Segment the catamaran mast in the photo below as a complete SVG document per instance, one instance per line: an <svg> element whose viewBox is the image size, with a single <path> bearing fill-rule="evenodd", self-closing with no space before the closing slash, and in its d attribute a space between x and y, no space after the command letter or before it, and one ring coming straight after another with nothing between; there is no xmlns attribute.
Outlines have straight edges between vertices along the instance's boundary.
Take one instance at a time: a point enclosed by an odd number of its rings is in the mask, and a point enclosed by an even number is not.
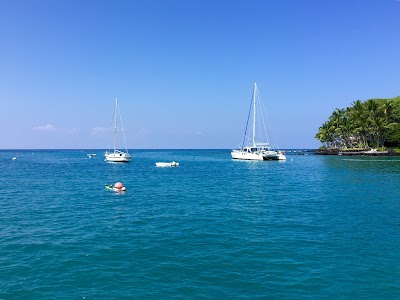
<svg viewBox="0 0 400 300"><path fill-rule="evenodd" d="M253 114L253 133L252 138L253 142L253 146L255 146L255 136L256 120L256 89L257 87L255 82L254 86L253 95L253 107L254 105Z"/></svg>
<svg viewBox="0 0 400 300"><path fill-rule="evenodd" d="M116 106L115 110L114 127L114 153L116 150L116 141L117 125L117 121L118 105L118 98L116 98Z"/></svg>

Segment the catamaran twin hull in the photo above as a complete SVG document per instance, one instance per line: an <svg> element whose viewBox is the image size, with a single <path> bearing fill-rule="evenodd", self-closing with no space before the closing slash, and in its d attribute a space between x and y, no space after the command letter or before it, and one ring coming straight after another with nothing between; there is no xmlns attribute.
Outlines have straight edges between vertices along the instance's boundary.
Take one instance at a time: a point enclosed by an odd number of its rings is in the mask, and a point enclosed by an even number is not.
<svg viewBox="0 0 400 300"><path fill-rule="evenodd" d="M231 155L233 159L248 160L257 160L261 161L264 160L263 156L259 153L251 153L244 151L237 150L233 150L231 153Z"/></svg>
<svg viewBox="0 0 400 300"><path fill-rule="evenodd" d="M266 160L286 160L286 157L283 152L277 152L273 154L264 154L263 156L265 161Z"/></svg>
<svg viewBox="0 0 400 300"><path fill-rule="evenodd" d="M268 142L261 142L259 142L263 140L259 134L257 140L256 127L257 129L256 123L257 115L256 111L257 103L257 99L261 100L258 92L257 91L257 85L255 82L253 91L252 104L249 108L253 111L252 134L251 139L247 134L247 129L249 124L250 116L250 112L247 120L245 136L244 137L242 147L240 150L232 150L231 155L233 159L248 160L286 160L286 158L283 151L275 150L270 147ZM264 123L264 139L268 141L266 128ZM262 110L258 110L260 115L262 120L264 120ZM249 144L243 148L245 140ZM249 145L250 141L252 143Z"/></svg>
<svg viewBox="0 0 400 300"><path fill-rule="evenodd" d="M261 161L264 160L286 160L286 158L283 152L282 151L278 152L274 151L267 151L262 153L258 152L250 152L238 150L232 150L231 155L233 159L246 160L257 160Z"/></svg>

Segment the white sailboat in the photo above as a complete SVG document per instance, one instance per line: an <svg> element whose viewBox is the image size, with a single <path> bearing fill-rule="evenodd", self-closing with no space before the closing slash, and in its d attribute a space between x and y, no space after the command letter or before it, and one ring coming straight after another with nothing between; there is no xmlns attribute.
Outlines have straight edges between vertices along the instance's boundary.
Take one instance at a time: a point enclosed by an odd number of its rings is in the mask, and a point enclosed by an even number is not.
<svg viewBox="0 0 400 300"><path fill-rule="evenodd" d="M110 150L105 152L105 161L112 162L129 162L131 158L131 156L128 152L126 145L125 137L124 135L124 131L122 127L122 123L118 108L118 98L116 98L116 104L114 118L114 149L115 150L111 151ZM123 135L123 139L125 144L125 152L116 149L117 137L117 115L119 115L120 119L122 135Z"/></svg>
<svg viewBox="0 0 400 300"><path fill-rule="evenodd" d="M257 85L255 82L253 91L252 102L250 109L253 107L253 112L252 133L251 140L247 135L247 130L249 121L249 117L247 121L245 136L243 140L242 146L240 150L232 150L231 155L233 159L248 160L286 160L284 153L284 151L275 150L269 145L265 125L264 123L264 130L266 142L256 141L257 139L261 139L261 135L256 135L257 121L256 123L257 115L257 99L259 98L259 94L257 89ZM260 114L262 121L265 121L261 109Z"/></svg>

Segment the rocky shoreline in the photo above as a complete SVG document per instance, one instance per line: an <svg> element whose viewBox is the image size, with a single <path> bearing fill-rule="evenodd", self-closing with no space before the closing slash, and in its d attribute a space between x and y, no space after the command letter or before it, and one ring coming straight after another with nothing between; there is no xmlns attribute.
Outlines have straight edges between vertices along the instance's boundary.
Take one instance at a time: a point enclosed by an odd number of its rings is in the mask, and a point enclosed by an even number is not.
<svg viewBox="0 0 400 300"><path fill-rule="evenodd" d="M318 149L314 152L318 155L333 155L354 156L400 156L400 153L396 153L393 149L389 149L386 151L379 151L372 149L361 149L357 150L351 149L352 150L346 149L340 149L337 148L333 149Z"/></svg>

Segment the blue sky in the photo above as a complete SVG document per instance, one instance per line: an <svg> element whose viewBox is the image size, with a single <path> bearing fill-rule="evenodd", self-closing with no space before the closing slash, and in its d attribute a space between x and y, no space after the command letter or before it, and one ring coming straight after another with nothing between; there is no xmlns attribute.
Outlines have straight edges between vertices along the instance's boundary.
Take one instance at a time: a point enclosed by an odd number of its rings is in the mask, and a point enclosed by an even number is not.
<svg viewBox="0 0 400 300"><path fill-rule="evenodd" d="M400 1L394 0L288 0L284 1L250 0L169 0L124 1L30 0L0 0L0 149L15 149L68 148L77 149L106 148L112 143L108 131L112 117L115 97L119 98L128 147L133 149L156 148L237 148L242 140L254 81L258 84L280 148L314 148L320 145L314 138L319 127L335 108L347 107L355 100L400 96Z"/></svg>

